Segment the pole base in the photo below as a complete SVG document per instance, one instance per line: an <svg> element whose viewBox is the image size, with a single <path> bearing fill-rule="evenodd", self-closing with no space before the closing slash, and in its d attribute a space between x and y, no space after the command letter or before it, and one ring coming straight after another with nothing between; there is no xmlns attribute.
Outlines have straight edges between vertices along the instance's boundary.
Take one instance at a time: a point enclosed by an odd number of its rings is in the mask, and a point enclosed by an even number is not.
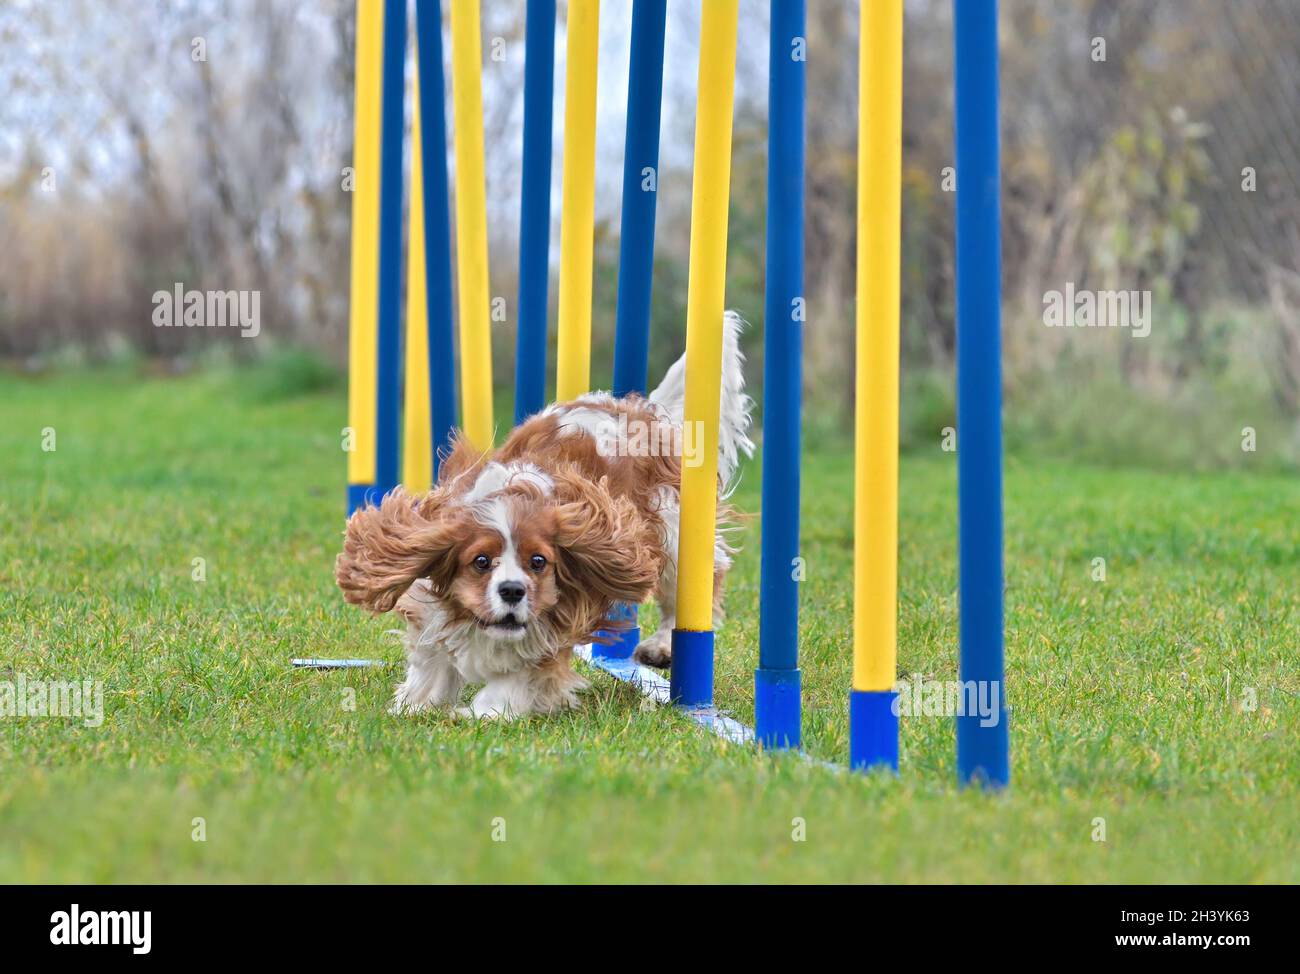
<svg viewBox="0 0 1300 974"><path fill-rule="evenodd" d="M1006 788L1010 782L1008 710L1002 706L997 713L997 722L988 726L982 726L988 719L978 714L959 715L956 720L958 782L962 787L972 785L992 790Z"/></svg>
<svg viewBox="0 0 1300 974"><path fill-rule="evenodd" d="M713 675L714 635L711 630L701 631L674 629L672 633L672 648L670 678L670 699L673 704L685 707L710 707L713 703Z"/></svg>
<svg viewBox="0 0 1300 974"><path fill-rule="evenodd" d="M630 627L599 631L597 636L611 639L608 643L592 641L592 655L612 659L626 659L631 657L641 639L640 628L636 625L638 606L630 603L617 603L608 618L612 621L631 623Z"/></svg>
<svg viewBox="0 0 1300 974"><path fill-rule="evenodd" d="M759 667L755 672L755 732L758 743L765 749L799 749L801 745L801 671L797 669L767 669Z"/></svg>
<svg viewBox="0 0 1300 974"><path fill-rule="evenodd" d="M850 768L857 772L885 767L897 774L899 757L899 720L897 712L898 693L894 691L862 691L854 689L850 694Z"/></svg>
<svg viewBox="0 0 1300 974"><path fill-rule="evenodd" d="M372 483L364 484L355 484L349 483L347 489L347 510L349 518L357 509L369 506L379 506L386 495L395 489L396 485L384 486Z"/></svg>
<svg viewBox="0 0 1300 974"><path fill-rule="evenodd" d="M349 516L357 510L372 503L371 496L375 489L375 484L355 484L349 483L347 489L347 512Z"/></svg>

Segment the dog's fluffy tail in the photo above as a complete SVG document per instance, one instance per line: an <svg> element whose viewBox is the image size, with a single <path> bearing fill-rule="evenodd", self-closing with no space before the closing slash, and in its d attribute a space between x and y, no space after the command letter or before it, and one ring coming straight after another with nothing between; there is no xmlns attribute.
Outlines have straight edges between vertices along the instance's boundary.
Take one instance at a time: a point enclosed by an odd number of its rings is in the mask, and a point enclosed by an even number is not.
<svg viewBox="0 0 1300 974"><path fill-rule="evenodd" d="M739 337L745 326L744 320L735 311L726 311L723 320L723 348L718 455L719 475L724 484L729 484L738 465L740 454L752 456L754 445L748 435L753 401L744 391L744 357L740 349ZM674 422L680 424L683 418L686 382L686 357L684 353L668 370L660 383L649 395L650 400L665 409Z"/></svg>

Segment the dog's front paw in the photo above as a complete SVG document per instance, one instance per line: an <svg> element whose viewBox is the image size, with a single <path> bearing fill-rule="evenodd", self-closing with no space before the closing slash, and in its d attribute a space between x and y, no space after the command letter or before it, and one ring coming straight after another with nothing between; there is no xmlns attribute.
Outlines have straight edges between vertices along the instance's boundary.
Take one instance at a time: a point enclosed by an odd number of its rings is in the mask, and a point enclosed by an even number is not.
<svg viewBox="0 0 1300 974"><path fill-rule="evenodd" d="M640 642L633 654L633 659L640 664L656 668L667 669L671 664L671 631L660 630Z"/></svg>
<svg viewBox="0 0 1300 974"><path fill-rule="evenodd" d="M460 720L481 721L496 721L509 722L520 716L512 711L493 709L472 704L468 706L455 707L451 712L453 717Z"/></svg>
<svg viewBox="0 0 1300 974"><path fill-rule="evenodd" d="M429 701L415 702L406 697L398 695L394 697L387 710L388 714L392 716L412 716L436 709L435 705Z"/></svg>

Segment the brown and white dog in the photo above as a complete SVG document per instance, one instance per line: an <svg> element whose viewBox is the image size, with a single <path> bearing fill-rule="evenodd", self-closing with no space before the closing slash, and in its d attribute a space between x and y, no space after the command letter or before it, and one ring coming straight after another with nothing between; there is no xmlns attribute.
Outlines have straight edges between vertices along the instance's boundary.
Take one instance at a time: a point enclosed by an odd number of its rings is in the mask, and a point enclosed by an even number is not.
<svg viewBox="0 0 1300 974"><path fill-rule="evenodd" d="M406 621L407 671L391 706L392 713L412 713L435 707L455 707L466 683L485 684L459 715L508 718L577 706L576 692L587 684L572 668L572 646L591 641L617 602L641 603L653 594L661 613L660 629L639 644L634 658L650 666L666 667L670 661L676 583L681 465L698 461L699 436L681 428L686 379L683 355L648 398L595 393L551 406L517 428L494 454L481 454L459 437L441 464L438 485L423 498L396 489L377 507L360 508L349 520L335 575L347 601L380 613L395 609ZM724 537L728 510L722 498L742 454L753 453L748 433L752 402L744 391L739 315L725 314L718 452L720 504L715 540L715 612L732 552Z"/></svg>

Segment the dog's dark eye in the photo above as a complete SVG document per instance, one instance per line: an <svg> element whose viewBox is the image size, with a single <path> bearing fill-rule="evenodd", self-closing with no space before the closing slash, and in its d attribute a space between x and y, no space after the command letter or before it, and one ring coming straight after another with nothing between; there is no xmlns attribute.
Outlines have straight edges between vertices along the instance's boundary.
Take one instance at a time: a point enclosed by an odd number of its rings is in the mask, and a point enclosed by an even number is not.
<svg viewBox="0 0 1300 974"><path fill-rule="evenodd" d="M491 560L485 555L479 555L474 559L473 564L476 569L481 572L485 572L491 567Z"/></svg>
<svg viewBox="0 0 1300 974"><path fill-rule="evenodd" d="M545 557L539 554L534 554L530 560L530 567L536 572L541 572L546 566L547 562Z"/></svg>

